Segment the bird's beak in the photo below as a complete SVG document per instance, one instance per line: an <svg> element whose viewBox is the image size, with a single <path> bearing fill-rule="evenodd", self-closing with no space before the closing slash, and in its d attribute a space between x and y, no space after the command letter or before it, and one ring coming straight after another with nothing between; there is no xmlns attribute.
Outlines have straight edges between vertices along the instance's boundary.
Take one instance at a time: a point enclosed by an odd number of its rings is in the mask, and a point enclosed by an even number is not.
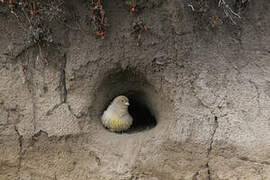
<svg viewBox="0 0 270 180"><path fill-rule="evenodd" d="M126 102L125 105L128 106L130 105L129 102Z"/></svg>

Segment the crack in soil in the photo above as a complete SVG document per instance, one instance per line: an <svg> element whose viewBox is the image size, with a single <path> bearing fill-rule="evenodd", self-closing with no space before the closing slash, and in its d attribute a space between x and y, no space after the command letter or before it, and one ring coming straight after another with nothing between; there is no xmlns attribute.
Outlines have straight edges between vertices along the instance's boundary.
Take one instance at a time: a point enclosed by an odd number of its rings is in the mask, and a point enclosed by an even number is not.
<svg viewBox="0 0 270 180"><path fill-rule="evenodd" d="M192 180L197 180L198 174L199 176L199 171L197 171L192 178Z"/></svg>
<svg viewBox="0 0 270 180"><path fill-rule="evenodd" d="M63 68L61 70L60 78L59 82L59 86L60 92L59 91L60 97L60 101L61 101L60 103L55 105L53 108L48 111L47 111L46 115L48 116L52 114L55 110L63 104L67 102L67 96L66 79L66 74L65 70L66 66L66 57L64 57L64 61Z"/></svg>
<svg viewBox="0 0 270 180"><path fill-rule="evenodd" d="M60 82L60 95L61 101L62 103L66 103L67 99L67 95L66 80L66 74L65 70L66 66L66 57L64 57L64 63L62 71L61 69Z"/></svg>
<svg viewBox="0 0 270 180"><path fill-rule="evenodd" d="M65 103L63 102L59 103L61 104L56 104L53 108L47 111L46 115L49 116L57 109L63 104Z"/></svg>
<svg viewBox="0 0 270 180"><path fill-rule="evenodd" d="M14 128L16 132L17 136L18 134L19 140L18 138L19 142L19 151L18 155L19 157L18 158L19 162L18 166L18 170L17 174L20 180L20 172L22 159L22 155L23 143L23 136L21 135L20 134L17 127L15 125Z"/></svg>
<svg viewBox="0 0 270 180"><path fill-rule="evenodd" d="M270 165L270 162L266 161L261 161L261 162L254 160L250 159L247 157L239 157L240 160L245 161L252 163L254 163L264 165Z"/></svg>
<svg viewBox="0 0 270 180"><path fill-rule="evenodd" d="M210 139L210 143L209 147L207 151L207 158L208 160L206 166L208 170L207 172L208 174L208 180L211 180L211 173L209 165L210 157L209 157L213 147L214 138L216 131L219 126L218 122L217 118L218 120L217 116L214 116L215 120L214 118L214 129L212 134L211 135Z"/></svg>

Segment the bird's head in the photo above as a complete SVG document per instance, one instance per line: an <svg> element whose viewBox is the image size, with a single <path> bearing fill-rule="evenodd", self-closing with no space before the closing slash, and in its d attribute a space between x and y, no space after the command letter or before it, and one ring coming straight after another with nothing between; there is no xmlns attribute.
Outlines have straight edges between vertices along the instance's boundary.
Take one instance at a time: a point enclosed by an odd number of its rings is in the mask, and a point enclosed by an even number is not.
<svg viewBox="0 0 270 180"><path fill-rule="evenodd" d="M117 97L113 100L114 105L115 104L116 104L125 109L127 109L130 104L129 103L129 99L125 96L121 95Z"/></svg>

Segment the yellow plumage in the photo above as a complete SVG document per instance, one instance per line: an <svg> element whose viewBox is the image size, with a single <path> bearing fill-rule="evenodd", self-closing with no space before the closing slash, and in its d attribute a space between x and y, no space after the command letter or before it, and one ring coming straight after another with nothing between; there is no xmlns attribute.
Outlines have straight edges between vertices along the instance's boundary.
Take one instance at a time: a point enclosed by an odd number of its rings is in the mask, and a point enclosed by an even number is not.
<svg viewBox="0 0 270 180"><path fill-rule="evenodd" d="M128 104L129 106L128 98L127 98L124 96L117 96L108 107L106 111L105 110L101 118L101 121L104 126L114 132L119 132L124 131L130 128L131 124L132 126L133 119L128 112Z"/></svg>
<svg viewBox="0 0 270 180"><path fill-rule="evenodd" d="M117 129L119 128L121 124L120 123L118 119L113 119L111 125L112 128Z"/></svg>

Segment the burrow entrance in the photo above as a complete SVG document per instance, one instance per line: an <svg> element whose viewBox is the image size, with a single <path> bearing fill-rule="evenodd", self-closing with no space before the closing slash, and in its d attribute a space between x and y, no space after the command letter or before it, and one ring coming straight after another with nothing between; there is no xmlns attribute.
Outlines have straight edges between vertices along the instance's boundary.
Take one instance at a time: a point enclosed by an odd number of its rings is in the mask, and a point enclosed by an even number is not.
<svg viewBox="0 0 270 180"><path fill-rule="evenodd" d="M130 129L125 133L133 133L151 129L155 127L158 124L160 115L161 96L155 90L146 80L143 74L139 73L131 69L126 70L122 70L118 71L114 70L105 75L105 77L101 82L97 90L96 97L96 103L94 104L99 104L96 110L99 121L103 113L114 98L120 95L125 95L130 100L130 105L128 110L130 114L133 118L133 123Z"/></svg>
<svg viewBox="0 0 270 180"><path fill-rule="evenodd" d="M149 108L146 102L145 102L147 98L143 93L138 91L139 92L134 91L130 91L126 93L123 94L126 96L127 96L130 102L130 105L128 110L134 121L129 131L131 132L134 131L138 131L155 127L157 123L154 115Z"/></svg>

